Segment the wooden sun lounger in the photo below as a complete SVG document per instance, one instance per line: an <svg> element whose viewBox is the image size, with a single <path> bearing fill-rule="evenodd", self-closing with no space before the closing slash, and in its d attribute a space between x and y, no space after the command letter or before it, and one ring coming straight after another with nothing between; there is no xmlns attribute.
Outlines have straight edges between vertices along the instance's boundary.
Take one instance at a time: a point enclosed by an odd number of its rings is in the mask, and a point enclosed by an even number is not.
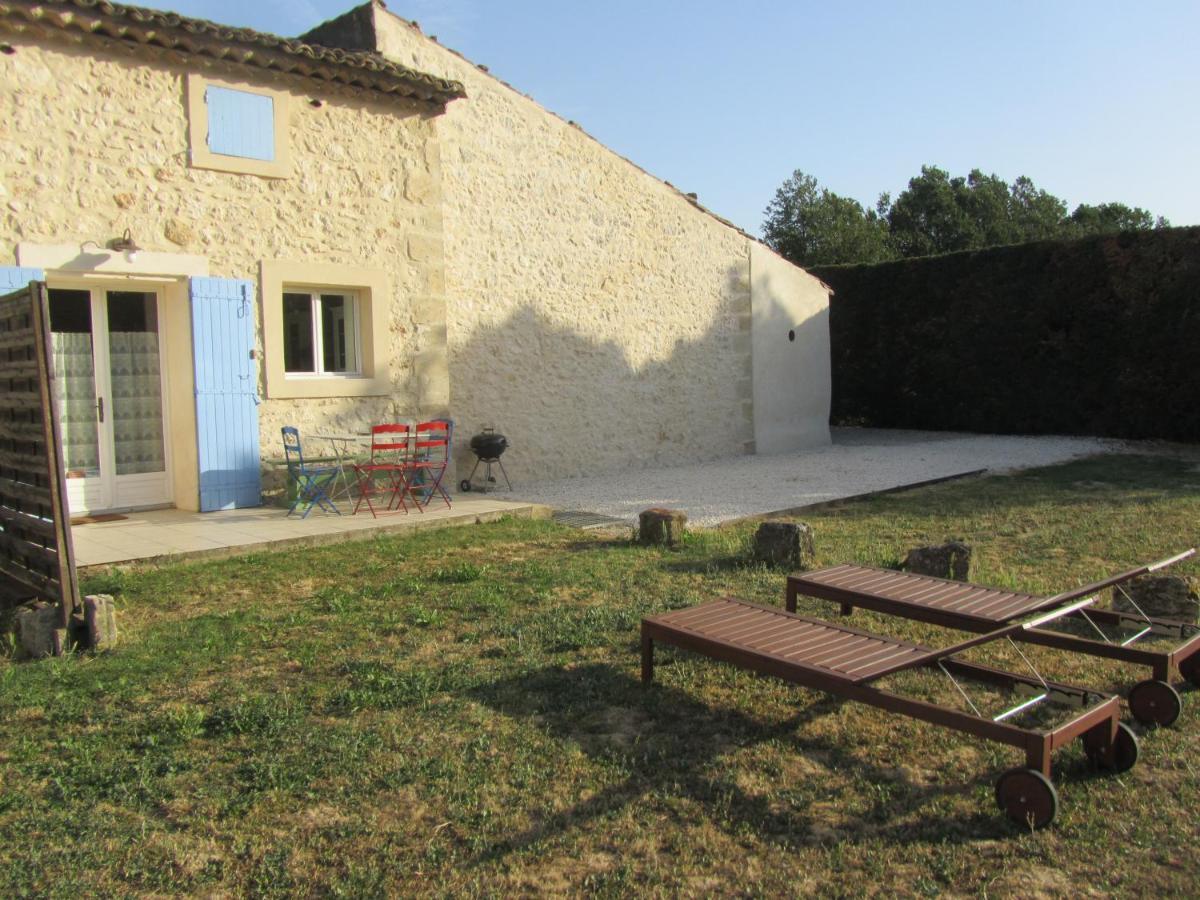
<svg viewBox="0 0 1200 900"><path fill-rule="evenodd" d="M1195 555L1194 549L1159 562L1143 566L1049 597L1045 597L909 573L848 564L789 576L787 580L786 609L795 612L798 595L839 603L846 616L856 607L961 630L990 633L1022 616L1067 604ZM1071 611L1066 618L1090 622L1099 640L1042 628L1025 628L1008 635L1017 640L1150 667L1153 676L1135 685L1128 693L1130 712L1142 724L1163 726L1172 724L1179 716L1183 703L1169 680L1173 668L1191 683L1200 686L1200 626L1177 620L1089 607ZM1168 636L1181 641L1169 651L1135 646L1137 640L1147 635ZM1101 625L1137 632L1123 642L1104 635Z"/></svg>
<svg viewBox="0 0 1200 900"><path fill-rule="evenodd" d="M1024 750L1027 766L1006 771L996 783L997 804L1016 822L1040 828L1050 823L1058 808L1057 794L1051 782L1051 753L1081 736L1089 757L1108 768L1124 772L1137 758L1137 738L1119 719L1118 698L955 659L957 652L1002 636L993 633L938 650L727 597L702 605L642 619L642 681L654 679L654 643L662 643L702 654L756 672ZM879 688L873 683L886 676L914 668L935 668L946 674L961 693L958 676L1034 696L991 718L982 714L971 704L974 713L907 697ZM1064 723L1045 731L1019 726L1008 720L1041 700L1078 707L1080 711ZM1004 627L1002 633L1025 627L1026 623ZM1063 614L1061 610L1042 616L1048 618Z"/></svg>

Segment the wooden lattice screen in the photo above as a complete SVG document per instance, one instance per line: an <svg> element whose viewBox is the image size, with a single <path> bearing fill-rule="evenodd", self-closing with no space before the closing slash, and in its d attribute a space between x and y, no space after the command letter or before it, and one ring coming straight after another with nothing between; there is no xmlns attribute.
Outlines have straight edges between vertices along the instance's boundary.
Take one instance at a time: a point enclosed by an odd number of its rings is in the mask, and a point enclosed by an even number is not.
<svg viewBox="0 0 1200 900"><path fill-rule="evenodd" d="M52 364L46 284L32 281L26 288L0 297L0 574L30 589L37 596L61 604L64 628L69 626L72 614L80 608L67 501L58 415L52 392Z"/></svg>

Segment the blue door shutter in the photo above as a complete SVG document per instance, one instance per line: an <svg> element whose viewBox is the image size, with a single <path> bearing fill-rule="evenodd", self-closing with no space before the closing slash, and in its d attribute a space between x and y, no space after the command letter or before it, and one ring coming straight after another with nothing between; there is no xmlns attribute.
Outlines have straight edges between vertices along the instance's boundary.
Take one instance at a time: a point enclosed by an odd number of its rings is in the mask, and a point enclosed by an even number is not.
<svg viewBox="0 0 1200 900"><path fill-rule="evenodd" d="M45 277L43 269L9 266L0 266L0 292L6 293L23 288L32 281L44 281Z"/></svg>
<svg viewBox="0 0 1200 900"><path fill-rule="evenodd" d="M275 159L274 134L274 99L269 96L209 85L206 90L208 129L208 145L211 153L269 161Z"/></svg>
<svg viewBox="0 0 1200 900"><path fill-rule="evenodd" d="M190 279L201 511L259 506L261 502L261 475L256 364L252 356L254 345L254 285L245 280L198 277Z"/></svg>

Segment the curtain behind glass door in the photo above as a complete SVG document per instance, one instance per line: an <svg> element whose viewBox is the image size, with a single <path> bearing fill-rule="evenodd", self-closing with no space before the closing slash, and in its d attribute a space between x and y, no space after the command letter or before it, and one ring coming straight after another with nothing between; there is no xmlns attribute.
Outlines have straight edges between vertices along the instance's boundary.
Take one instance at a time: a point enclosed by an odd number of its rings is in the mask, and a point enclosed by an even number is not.
<svg viewBox="0 0 1200 900"><path fill-rule="evenodd" d="M117 476L165 471L160 359L156 294L143 292L109 291L107 295L112 416L116 469Z"/></svg>
<svg viewBox="0 0 1200 900"><path fill-rule="evenodd" d="M100 476L98 418L90 290L50 289L49 294L50 323L54 373L53 390L60 412L60 427L67 478L94 478Z"/></svg>

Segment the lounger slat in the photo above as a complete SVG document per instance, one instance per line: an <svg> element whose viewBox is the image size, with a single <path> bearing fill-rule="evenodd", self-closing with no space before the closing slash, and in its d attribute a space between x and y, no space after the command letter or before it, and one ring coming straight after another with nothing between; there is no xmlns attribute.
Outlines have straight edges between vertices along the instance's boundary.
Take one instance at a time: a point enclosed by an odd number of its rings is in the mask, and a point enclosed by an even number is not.
<svg viewBox="0 0 1200 900"><path fill-rule="evenodd" d="M873 592L890 587L894 581L893 576L897 573L880 570L865 570L852 579L849 579L838 586L847 589L865 592Z"/></svg>
<svg viewBox="0 0 1200 900"><path fill-rule="evenodd" d="M991 596L991 590L971 585L964 585L962 593L951 598L946 598L941 607L949 611L969 611L982 601Z"/></svg>
<svg viewBox="0 0 1200 900"><path fill-rule="evenodd" d="M769 642L757 645L753 648L776 655L782 655L799 646L815 646L829 641L828 631L814 627L802 630L792 627L786 628L783 632L775 634Z"/></svg>
<svg viewBox="0 0 1200 900"><path fill-rule="evenodd" d="M771 617L752 616L744 620L736 627L722 627L722 633L726 639L735 640L742 643L769 641L779 627L787 628L787 622Z"/></svg>
<svg viewBox="0 0 1200 900"><path fill-rule="evenodd" d="M891 670L894 667L901 667L914 657L914 652L907 648L899 648L889 645L884 645L859 654L855 659L844 661L839 665L839 671L846 676L855 679L873 677Z"/></svg>
<svg viewBox="0 0 1200 900"><path fill-rule="evenodd" d="M736 640L753 649L771 652L774 645L795 639L795 630L787 621L766 623L761 631L749 634L737 635L726 635L727 639Z"/></svg>
<svg viewBox="0 0 1200 900"><path fill-rule="evenodd" d="M945 599L961 592L961 586L951 585L935 584L931 585L923 592L914 598L913 602L919 602L934 606L939 606Z"/></svg>
<svg viewBox="0 0 1200 900"><path fill-rule="evenodd" d="M999 624L1033 611L1045 605L1047 599L1028 594L968 584L935 577L862 566L844 565L832 569L794 575L790 579L801 594L807 586L830 589L838 594L835 599L822 591L813 593L817 596L853 604L856 598L871 598L886 603L934 609L954 615L969 617L985 622Z"/></svg>
<svg viewBox="0 0 1200 900"><path fill-rule="evenodd" d="M810 634L808 637L784 648L779 648L774 654L786 659L799 659L819 649L827 643L829 638L827 634Z"/></svg>
<svg viewBox="0 0 1200 900"><path fill-rule="evenodd" d="M835 671L834 667L825 664L822 660L837 658L845 655L847 650L855 644L862 644L866 640L852 635L830 635L821 643L807 647L801 655L792 658L802 660L805 664Z"/></svg>
<svg viewBox="0 0 1200 900"><path fill-rule="evenodd" d="M645 620L682 634L689 633L705 639L735 646L785 665L797 666L855 680L862 676L846 674L850 670L874 674L881 671L881 659L891 665L910 661L929 652L926 648L817 620L808 619L776 609L729 599L705 604L692 610L675 611Z"/></svg>
<svg viewBox="0 0 1200 900"><path fill-rule="evenodd" d="M733 631L721 630L720 634L724 640L742 644L757 649L766 644L774 643L785 639L788 631L796 632L796 626L783 620L764 617L755 629L749 629L745 626ZM783 630L775 627L781 625Z"/></svg>
<svg viewBox="0 0 1200 900"><path fill-rule="evenodd" d="M873 653L879 651L879 641L860 637L849 637L823 649L806 660L811 664L841 672L843 664L852 663L863 657L864 653Z"/></svg>
<svg viewBox="0 0 1200 900"><path fill-rule="evenodd" d="M971 596L977 593L977 589L968 585L961 585L957 588L949 590L934 601L931 601L931 605L935 605L939 608L946 610L957 609L960 605L970 603Z"/></svg>
<svg viewBox="0 0 1200 900"><path fill-rule="evenodd" d="M712 609L705 609L705 615L695 617L681 622L671 621L675 625L694 630L702 630L706 624L715 621L722 621L723 625L728 628L743 620L752 621L754 614L751 610L739 609L729 610L723 607L714 605Z"/></svg>
<svg viewBox="0 0 1200 900"><path fill-rule="evenodd" d="M707 633L715 627L719 629L723 636L733 636L746 629L754 629L770 619L763 618L763 610L745 605L732 604L727 601L718 601L706 616L696 618L685 622L680 627L699 633Z"/></svg>
<svg viewBox="0 0 1200 900"><path fill-rule="evenodd" d="M902 667L912 656L911 650L889 650L885 649L872 657L865 658L858 664L848 667L843 671L850 677L857 679L875 678L893 669Z"/></svg>

